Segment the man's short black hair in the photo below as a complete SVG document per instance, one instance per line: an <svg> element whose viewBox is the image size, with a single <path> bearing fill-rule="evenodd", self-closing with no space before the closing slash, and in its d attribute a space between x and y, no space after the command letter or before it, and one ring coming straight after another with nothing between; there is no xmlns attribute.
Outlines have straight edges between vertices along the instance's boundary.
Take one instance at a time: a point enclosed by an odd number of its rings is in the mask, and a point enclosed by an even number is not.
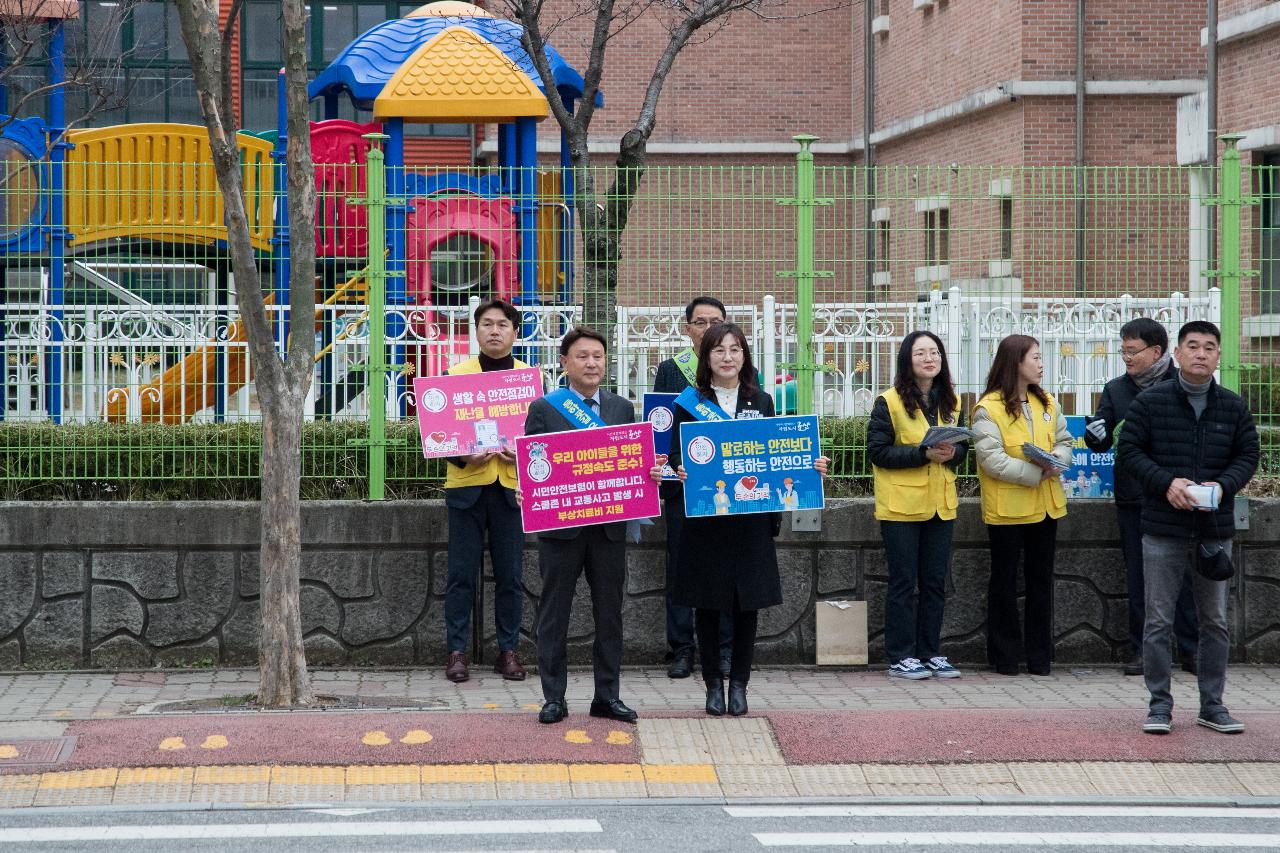
<svg viewBox="0 0 1280 853"><path fill-rule="evenodd" d="M604 336L600 332L578 324L561 339L559 350L560 356L567 356L573 344L584 338L599 342L607 351L607 342Z"/></svg>
<svg viewBox="0 0 1280 853"><path fill-rule="evenodd" d="M510 303L500 299L495 298L478 304L473 316L475 324L479 324L481 317L488 311L495 309L501 311L504 315L515 327L519 328L521 324L521 318L520 311Z"/></svg>
<svg viewBox="0 0 1280 853"><path fill-rule="evenodd" d="M727 317L727 313L725 307L722 302L714 297L704 295L696 297L688 303L684 311L685 315L686 323L691 322L693 317L693 313L696 308L701 305L709 306L718 310L723 318Z"/></svg>
<svg viewBox="0 0 1280 853"><path fill-rule="evenodd" d="M1163 325L1152 319L1144 317L1139 317L1125 323L1120 330L1120 336L1122 340L1140 340L1149 347L1159 346L1163 352L1168 352L1168 336L1167 331Z"/></svg>
<svg viewBox="0 0 1280 853"><path fill-rule="evenodd" d="M1195 320L1185 324L1179 329L1178 336L1178 343L1180 347L1185 339L1189 334L1205 334L1213 336L1220 346L1221 342L1221 333L1219 328L1214 323L1203 320Z"/></svg>

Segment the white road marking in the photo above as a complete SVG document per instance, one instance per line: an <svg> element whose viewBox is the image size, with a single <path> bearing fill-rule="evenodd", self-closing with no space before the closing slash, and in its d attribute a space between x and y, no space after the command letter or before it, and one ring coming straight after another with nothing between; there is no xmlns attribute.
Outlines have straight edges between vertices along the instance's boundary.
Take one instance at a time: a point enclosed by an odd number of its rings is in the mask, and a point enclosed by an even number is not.
<svg viewBox="0 0 1280 853"><path fill-rule="evenodd" d="M1251 848L1274 850L1280 848L1280 834L1163 833L1101 832L985 832L821 832L805 833L771 832L754 833L754 837L765 847L830 846L853 847L896 846L982 846L1064 846L1083 847L1236 849Z"/></svg>
<svg viewBox="0 0 1280 853"><path fill-rule="evenodd" d="M727 806L723 809L732 818L865 817L1090 817L1280 819L1280 808L1244 807L1155 806L945 805L863 805Z"/></svg>
<svg viewBox="0 0 1280 853"><path fill-rule="evenodd" d="M58 842L248 839L267 838L418 836L492 835L503 834L562 834L603 832L601 825L594 819L565 819L561 820L493 820L459 821L283 823L223 824L147 826L97 826L42 828L17 828L0 830L0 843L19 844Z"/></svg>

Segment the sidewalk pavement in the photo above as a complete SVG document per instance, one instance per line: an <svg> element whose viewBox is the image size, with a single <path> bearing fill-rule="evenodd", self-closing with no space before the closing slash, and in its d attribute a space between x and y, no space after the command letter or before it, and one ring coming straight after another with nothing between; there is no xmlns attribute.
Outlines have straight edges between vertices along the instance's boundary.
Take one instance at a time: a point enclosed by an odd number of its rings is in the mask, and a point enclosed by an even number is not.
<svg viewBox="0 0 1280 853"><path fill-rule="evenodd" d="M703 715L704 688L700 679L670 680L661 669L627 669L622 678L622 698L642 716L635 726L586 716L593 684L588 670L574 670L567 693L571 718L557 726L538 725L539 681L509 682L476 666L471 682L454 686L437 670L316 670L311 675L318 695L359 698L373 707L356 710L258 712L216 707L177 713L166 704L249 695L258 687L256 669L0 674L0 808L151 803L260 803L414 801L423 799L528 800L663 798L924 797L1280 797L1280 667L1231 667L1225 701L1247 727L1242 735L1222 735L1194 725L1198 697L1193 676L1175 677L1175 730L1168 737L1141 734L1146 698L1141 678L1124 677L1117 668L1058 668L1050 677L1007 677L968 669L959 680L890 681L881 670L765 669L752 674L749 716L713 719Z"/></svg>

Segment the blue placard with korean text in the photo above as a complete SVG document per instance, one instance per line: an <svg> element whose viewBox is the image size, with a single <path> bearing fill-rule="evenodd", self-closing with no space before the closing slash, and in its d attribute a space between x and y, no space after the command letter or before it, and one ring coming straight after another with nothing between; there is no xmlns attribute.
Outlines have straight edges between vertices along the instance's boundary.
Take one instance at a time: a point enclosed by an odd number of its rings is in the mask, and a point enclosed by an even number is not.
<svg viewBox="0 0 1280 853"><path fill-rule="evenodd" d="M1114 469L1115 457L1114 448L1102 453L1093 452L1084 442L1086 418L1078 416L1067 416L1065 420L1072 437L1072 466L1060 474L1066 497L1070 499L1112 499L1114 495Z"/></svg>
<svg viewBox="0 0 1280 853"><path fill-rule="evenodd" d="M685 511L688 517L747 514L824 508L823 480L813 466L820 453L817 416L786 416L781 417L713 422L688 422L681 425L682 462L688 474L684 487Z"/></svg>
<svg viewBox="0 0 1280 853"><path fill-rule="evenodd" d="M643 419L653 425L655 451L663 465L663 480L678 480L676 473L669 465L665 464L665 458L669 453L674 417L674 401L680 395L673 393L647 392L643 394Z"/></svg>

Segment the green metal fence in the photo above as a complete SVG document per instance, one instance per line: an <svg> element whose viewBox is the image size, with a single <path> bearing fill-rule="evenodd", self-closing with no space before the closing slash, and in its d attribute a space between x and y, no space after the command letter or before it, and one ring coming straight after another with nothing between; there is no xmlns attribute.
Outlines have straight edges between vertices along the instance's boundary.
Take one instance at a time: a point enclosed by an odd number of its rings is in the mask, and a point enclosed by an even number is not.
<svg viewBox="0 0 1280 853"><path fill-rule="evenodd" d="M1219 171L1220 196L1209 197L1210 173L1203 167L1030 167L951 164L856 167L814 160L803 137L799 158L766 163L649 167L644 174L616 260L615 387L639 401L660 361L685 347L681 308L699 293L717 296L749 334L760 373L783 409L819 412L836 480L855 486L868 476L863 424L876 395L890 384L898 341L916 327L940 334L963 392L978 392L998 340L1015 330L1040 337L1047 367L1046 385L1073 415L1091 413L1102 384L1120 371L1118 327L1133 316L1155 316L1173 330L1188 318L1214 318L1225 330L1222 380L1245 394L1263 427L1266 474L1276 473L1275 340L1280 334L1280 187L1274 167L1243 166L1231 147ZM191 163L83 163L67 174L68 197L60 203L30 164L10 162L4 183L3 407L0 428L0 486L7 497L252 496L260 462L256 398L219 217L221 200L212 180L190 180ZM412 376L437 373L475 349L468 324L471 307L494 293L521 299L526 313L519 354L557 378L556 342L578 315L585 281L581 237L567 177L552 165L540 170L527 197L511 195L512 177L495 170L385 170L361 159L323 169L319 210L316 384L304 436L304 495L340 497L426 495L442 478L441 463L422 460L409 389ZM260 270L277 306L290 237L269 181L257 174ZM1209 269L1208 206L1220 211L1216 269ZM50 224L49 211L60 205L72 218L64 235ZM613 171L602 168L593 181L608 187ZM182 211L169 188L182 184ZM308 327L291 317L292 334Z"/></svg>

